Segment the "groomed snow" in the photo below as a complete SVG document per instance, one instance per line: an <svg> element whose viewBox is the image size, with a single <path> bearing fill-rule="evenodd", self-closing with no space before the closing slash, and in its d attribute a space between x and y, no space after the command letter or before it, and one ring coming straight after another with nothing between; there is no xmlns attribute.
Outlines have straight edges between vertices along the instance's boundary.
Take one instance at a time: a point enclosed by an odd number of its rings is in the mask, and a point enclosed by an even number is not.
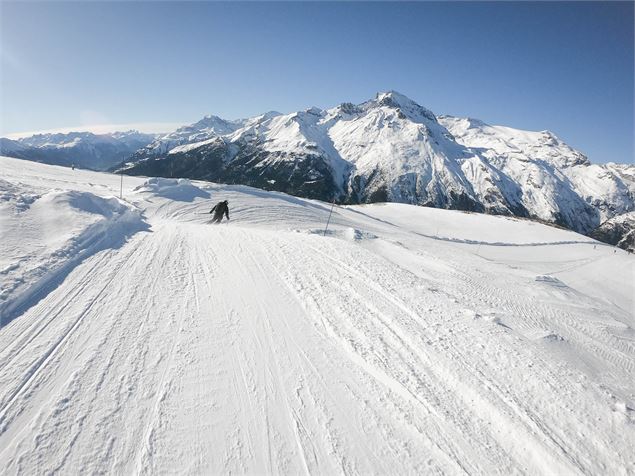
<svg viewBox="0 0 635 476"><path fill-rule="evenodd" d="M634 258L625 252L575 233L524 220L393 204L335 207L327 234L323 233L331 205L246 187L177 180L123 177L123 201L118 201L120 177L0 157L0 242L2 301L21 304L0 311L0 456L4 474L93 473L137 474L302 473L333 474L627 474L635 472L635 409ZM231 222L208 225L211 205L229 199Z"/></svg>
<svg viewBox="0 0 635 476"><path fill-rule="evenodd" d="M31 187L0 180L0 240L3 244L0 259L0 323L4 324L22 310L21 306L29 307L37 296L46 293L59 284L65 273L80 260L102 249L116 246L129 235L146 228L139 211L112 196L103 197L87 191L65 190L55 189L48 191L40 187Z"/></svg>

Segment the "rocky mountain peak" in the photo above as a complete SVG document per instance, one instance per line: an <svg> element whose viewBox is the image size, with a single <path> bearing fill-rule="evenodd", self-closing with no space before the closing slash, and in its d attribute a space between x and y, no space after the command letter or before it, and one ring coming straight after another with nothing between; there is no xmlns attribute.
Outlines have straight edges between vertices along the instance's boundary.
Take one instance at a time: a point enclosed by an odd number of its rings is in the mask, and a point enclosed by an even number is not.
<svg viewBox="0 0 635 476"><path fill-rule="evenodd" d="M437 121L436 117L431 111L420 105L406 96L398 92L392 90L390 91L377 93L376 98L363 104L366 108L381 107L386 107L398 110L403 115L407 118L415 122L424 122L428 121L436 123Z"/></svg>

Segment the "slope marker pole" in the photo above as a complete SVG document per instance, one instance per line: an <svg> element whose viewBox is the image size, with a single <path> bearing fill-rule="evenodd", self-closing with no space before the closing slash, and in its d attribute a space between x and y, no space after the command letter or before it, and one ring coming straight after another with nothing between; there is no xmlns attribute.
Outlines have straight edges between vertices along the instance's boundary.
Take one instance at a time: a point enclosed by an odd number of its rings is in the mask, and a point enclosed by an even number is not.
<svg viewBox="0 0 635 476"><path fill-rule="evenodd" d="M326 236L326 234L330 221L331 217L335 202L335 198L334 197L332 204L326 226L324 231L323 236Z"/></svg>

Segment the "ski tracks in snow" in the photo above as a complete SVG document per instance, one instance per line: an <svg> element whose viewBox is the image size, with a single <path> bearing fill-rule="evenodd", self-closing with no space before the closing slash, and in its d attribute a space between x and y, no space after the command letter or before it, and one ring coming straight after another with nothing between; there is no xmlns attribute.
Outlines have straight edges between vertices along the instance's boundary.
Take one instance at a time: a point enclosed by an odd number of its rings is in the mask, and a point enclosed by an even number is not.
<svg viewBox="0 0 635 476"><path fill-rule="evenodd" d="M616 345L592 322L567 313L554 302L533 305L473 279L456 262L434 280L424 269L426 260L409 253L407 263L384 257L370 246L316 235L231 226L208 226L155 217L151 232L137 234L121 249L103 251L78 266L60 287L3 329L0 340L0 457L8 474L61 472L170 473L313 473L330 474L445 473L617 473L630 464L623 449L633 445L632 433L616 434L609 397L564 362L557 365L522 341L529 330L560 320L581 339L586 336L600 357L632 371L633 351L628 342ZM513 313L518 319L489 320L466 317L466 309L487 306L497 313ZM453 280L464 284L460 291L444 286Z"/></svg>

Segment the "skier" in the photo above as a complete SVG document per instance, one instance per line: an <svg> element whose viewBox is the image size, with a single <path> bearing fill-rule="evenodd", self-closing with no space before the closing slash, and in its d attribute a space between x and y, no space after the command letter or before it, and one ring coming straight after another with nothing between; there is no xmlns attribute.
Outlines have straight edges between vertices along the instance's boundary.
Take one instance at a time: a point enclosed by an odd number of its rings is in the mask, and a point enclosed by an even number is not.
<svg viewBox="0 0 635 476"><path fill-rule="evenodd" d="M229 217L228 200L223 201L218 203L211 209L209 213L215 213L212 219L212 223L220 223L222 220L224 214L229 221Z"/></svg>

